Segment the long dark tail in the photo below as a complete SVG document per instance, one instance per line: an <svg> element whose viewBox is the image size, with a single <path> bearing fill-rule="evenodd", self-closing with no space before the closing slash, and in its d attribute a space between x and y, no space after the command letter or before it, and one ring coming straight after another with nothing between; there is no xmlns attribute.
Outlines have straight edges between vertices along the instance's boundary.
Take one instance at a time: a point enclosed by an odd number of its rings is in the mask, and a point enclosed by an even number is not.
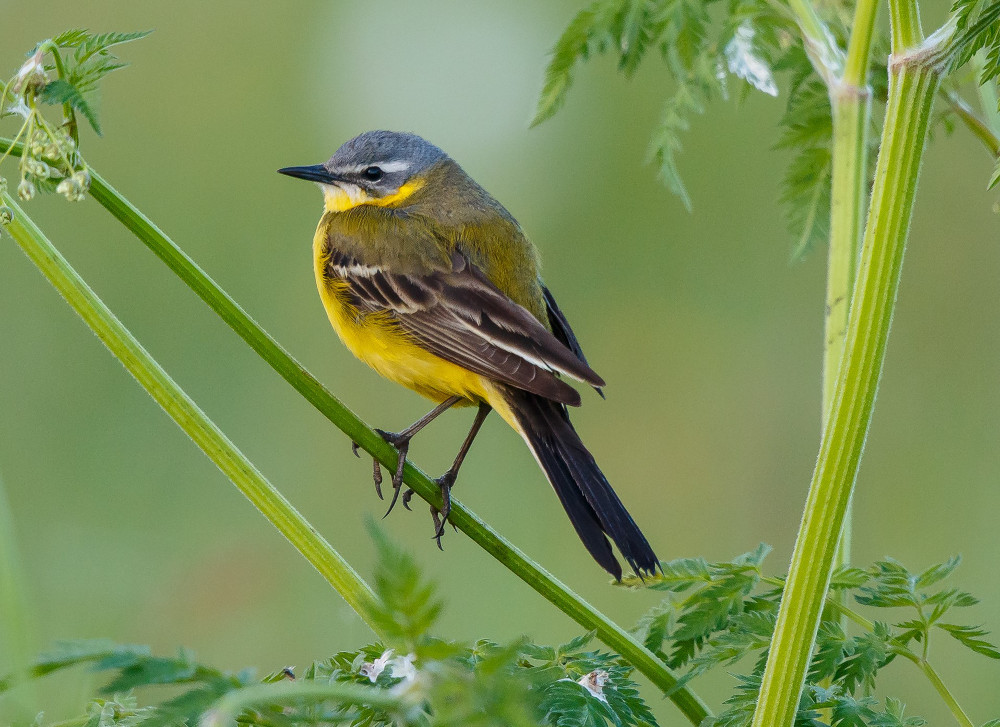
<svg viewBox="0 0 1000 727"><path fill-rule="evenodd" d="M584 545L599 564L617 579L621 579L622 569L609 544L608 537L614 542L635 573L654 572L658 567L658 560L647 541L572 426L565 406L532 393L508 388L506 397L526 440L546 474Z"/></svg>

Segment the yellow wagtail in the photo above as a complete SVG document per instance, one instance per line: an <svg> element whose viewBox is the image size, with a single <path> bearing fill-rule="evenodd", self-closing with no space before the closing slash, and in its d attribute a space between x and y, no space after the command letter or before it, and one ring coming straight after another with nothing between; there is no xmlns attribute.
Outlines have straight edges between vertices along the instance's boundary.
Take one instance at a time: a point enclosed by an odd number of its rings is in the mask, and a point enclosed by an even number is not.
<svg viewBox="0 0 1000 727"><path fill-rule="evenodd" d="M372 130L347 142L324 164L280 169L283 174L317 182L324 193L325 209L314 236L315 275L320 295L334 329L352 353L385 377L402 384L438 403L433 410L400 433L378 432L400 452L393 478L394 504L402 484L402 471L411 437L444 411L454 405L479 405L476 419L451 468L438 480L444 504L440 512L433 508L438 544L450 506L449 493L461 464L491 408L524 438L553 487L581 540L598 563L618 580L623 573L607 539L611 538L635 573L652 572L659 566L654 552L571 425L566 407L580 405L580 395L560 375L600 388L605 382L591 369L568 322L539 276L539 254L510 213L439 148L413 134ZM376 487L382 478L376 461Z"/></svg>

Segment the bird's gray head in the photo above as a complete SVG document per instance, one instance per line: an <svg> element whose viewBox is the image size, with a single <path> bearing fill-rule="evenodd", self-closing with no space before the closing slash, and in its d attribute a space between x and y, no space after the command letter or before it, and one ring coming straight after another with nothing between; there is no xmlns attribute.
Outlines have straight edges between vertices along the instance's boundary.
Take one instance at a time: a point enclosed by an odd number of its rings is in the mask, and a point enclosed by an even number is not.
<svg viewBox="0 0 1000 727"><path fill-rule="evenodd" d="M343 211L364 203L377 204L389 204L409 195L422 185L421 174L448 157L442 150L415 134L377 130L366 132L344 143L327 162L317 165L280 169L280 173L317 182L323 188L327 210L335 212Z"/></svg>

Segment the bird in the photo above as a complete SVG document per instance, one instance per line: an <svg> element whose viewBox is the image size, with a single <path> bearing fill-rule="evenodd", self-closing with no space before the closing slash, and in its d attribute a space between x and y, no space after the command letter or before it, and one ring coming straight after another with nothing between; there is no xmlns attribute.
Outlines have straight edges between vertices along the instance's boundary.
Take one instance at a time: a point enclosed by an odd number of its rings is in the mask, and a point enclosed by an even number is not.
<svg viewBox="0 0 1000 727"><path fill-rule="evenodd" d="M581 395L566 378L594 387L603 398L604 380L591 368L569 323L540 276L540 255L511 213L440 148L412 133L374 130L346 141L325 163L279 169L281 174L317 183L323 192L324 209L313 239L314 272L319 294L333 328L349 350L383 377L408 387L437 404L429 413L400 432L375 431L398 450L391 510L402 487L403 468L412 437L446 410L458 406L478 406L474 422L450 469L435 481L441 489L442 507L431 507L438 546L450 508L450 493L462 464L487 415L493 410L522 437L549 481L581 541L596 562L618 581L623 573L609 540L637 575L653 574L659 566L655 553L571 424L567 407L581 405ZM380 498L381 472L376 460L373 477Z"/></svg>

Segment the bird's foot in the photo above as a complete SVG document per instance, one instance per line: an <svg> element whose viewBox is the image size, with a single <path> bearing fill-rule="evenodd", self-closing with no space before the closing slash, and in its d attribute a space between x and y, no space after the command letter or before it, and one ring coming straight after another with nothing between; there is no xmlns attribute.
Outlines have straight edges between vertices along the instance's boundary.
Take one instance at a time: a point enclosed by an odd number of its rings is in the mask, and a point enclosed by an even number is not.
<svg viewBox="0 0 1000 727"><path fill-rule="evenodd" d="M450 470L443 475L435 480L439 487L442 499L442 504L440 508L431 505L431 512L435 530L434 538L436 541L439 549L443 550L441 539L444 534L445 528L451 509L451 503L450 492L455 481L456 473Z"/></svg>
<svg viewBox="0 0 1000 727"><path fill-rule="evenodd" d="M393 496L384 517L388 516L393 509L399 497L403 482L403 471L411 437L376 429L376 433L385 441L397 449L398 456L396 469L391 478L393 489ZM379 464L375 459L373 475L378 495L382 498L381 488L382 476ZM404 495L404 505L408 503L409 498Z"/></svg>

